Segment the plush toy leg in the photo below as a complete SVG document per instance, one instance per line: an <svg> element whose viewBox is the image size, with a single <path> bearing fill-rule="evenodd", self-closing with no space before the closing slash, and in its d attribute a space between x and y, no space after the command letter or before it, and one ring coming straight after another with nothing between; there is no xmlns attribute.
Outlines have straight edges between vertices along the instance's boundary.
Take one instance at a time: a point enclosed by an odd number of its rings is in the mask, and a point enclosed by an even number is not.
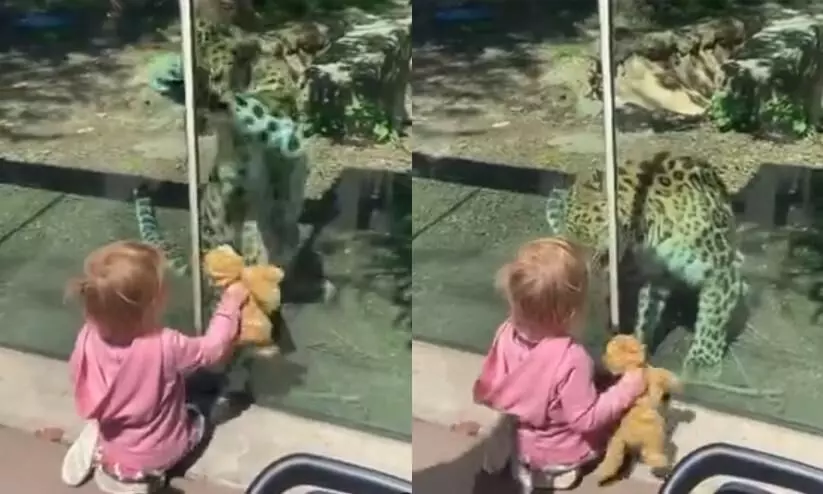
<svg viewBox="0 0 823 494"><path fill-rule="evenodd" d="M640 457L642 462L652 468L663 468L669 466L669 462L665 452L663 424L661 422L661 429L658 434L653 437L647 438L642 447L640 453Z"/></svg>
<svg viewBox="0 0 823 494"><path fill-rule="evenodd" d="M594 472L595 477L602 483L614 477L619 471L624 461L628 449L628 445L624 439L618 436L614 436L610 441L602 460Z"/></svg>

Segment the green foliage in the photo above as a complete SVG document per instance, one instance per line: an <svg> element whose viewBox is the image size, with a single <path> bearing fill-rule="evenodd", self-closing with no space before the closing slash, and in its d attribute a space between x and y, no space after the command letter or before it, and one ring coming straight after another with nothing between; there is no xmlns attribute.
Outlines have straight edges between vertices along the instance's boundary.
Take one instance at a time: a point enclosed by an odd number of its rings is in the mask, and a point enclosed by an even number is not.
<svg viewBox="0 0 823 494"><path fill-rule="evenodd" d="M812 130L807 119L805 109L800 105L792 101L787 96L776 96L764 102L760 110L762 124L783 134L798 137L804 137Z"/></svg>
<svg viewBox="0 0 823 494"><path fill-rule="evenodd" d="M325 111L313 112L314 118L308 122L309 132L327 137L341 139L345 137L358 137L368 139L378 143L394 142L399 136L399 132L395 128L391 116L384 110L373 103L366 101L362 101L357 105L348 105L341 111Z"/></svg>
<svg viewBox="0 0 823 494"><path fill-rule="evenodd" d="M784 95L773 94L768 99L758 102L752 97L746 97L740 93L729 91L718 91L712 98L708 113L710 118L720 131L731 131L750 132L758 130L767 130L772 133L776 133L790 137L799 138L806 136L813 130L807 119L804 107Z"/></svg>
<svg viewBox="0 0 823 494"><path fill-rule="evenodd" d="M736 130L744 132L752 130L757 124L753 119L752 105L743 97L739 93L723 91L717 91L712 97L708 111L709 116L712 121L719 130L724 131Z"/></svg>

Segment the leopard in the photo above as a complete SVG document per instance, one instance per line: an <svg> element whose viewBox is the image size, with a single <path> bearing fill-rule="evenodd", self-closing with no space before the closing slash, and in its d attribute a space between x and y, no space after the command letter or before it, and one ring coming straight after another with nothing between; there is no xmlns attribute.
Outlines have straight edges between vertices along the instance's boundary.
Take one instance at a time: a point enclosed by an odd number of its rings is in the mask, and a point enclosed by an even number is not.
<svg viewBox="0 0 823 494"><path fill-rule="evenodd" d="M289 118L296 121L299 116L299 103L301 87L304 83L302 65L292 61L285 42L278 38L266 39L259 35L245 31L231 24L196 17L194 24L195 75L194 79L195 108L211 117L216 114L228 114L233 116L240 134L252 138L262 138L261 130L278 124L278 119ZM163 53L153 58L150 68L149 84L153 90L179 104L183 104L183 62L179 53Z"/></svg>
<svg viewBox="0 0 823 494"><path fill-rule="evenodd" d="M227 243L242 255L247 264L276 264L284 268L287 280L301 244L299 224L309 172L309 163L303 129L295 117L297 96L296 76L283 57L269 56L257 37L251 36L231 25L198 18L195 22L195 108L205 115L215 135L217 152L205 182L200 188L199 214L202 252ZM167 253L168 267L177 275L192 271L188 259L164 240L150 193L144 186L134 190L134 207L141 239L158 246ZM217 399L212 416L218 421L230 411L237 395L249 396L251 355L239 355L231 359L225 372L227 382ZM173 53L155 61L150 84L153 89L177 103L182 103L181 90L183 79L181 58ZM326 301L332 299L336 290L331 282L323 279L322 298ZM211 311L216 301L216 290L208 289L205 306Z"/></svg>
<svg viewBox="0 0 823 494"><path fill-rule="evenodd" d="M693 337L682 364L684 380L702 384L744 394L759 394L759 390L716 383L730 344L729 330L736 312L745 302L749 288L742 271L744 257L738 246L737 226L730 193L716 170L708 161L689 155L675 155L663 150L646 159L620 162L616 169L618 252L618 263L630 254L643 273L637 304L634 335L645 344L652 343L675 281L686 285L698 293L698 308ZM590 250L592 267L603 275L609 256L609 219L604 172L597 168L579 173L569 187L553 189L547 196L545 214L550 233L568 237ZM703 375L712 378L702 382Z"/></svg>
<svg viewBox="0 0 823 494"><path fill-rule="evenodd" d="M283 55L283 49L264 48L258 36L252 35L232 24L200 16L195 19L195 108L207 116L217 138L217 156L211 172L201 192L202 236L223 240L230 237L221 223L231 218L236 228L238 218L258 216L271 219L266 225L296 224L303 199L308 172L302 129L295 115L298 86L298 77ZM179 90L183 80L182 63L179 56L168 55L157 58L149 84L154 90L178 103L182 103ZM136 194L138 222L143 225L143 236L158 242L148 198L143 194ZM284 251L284 245L294 244L295 232L280 232L277 242L270 242L273 249ZM185 264L176 257L169 263L176 272L186 272ZM288 261L285 255L274 255L272 260ZM247 261L260 261L259 254L250 255ZM266 249L252 249L252 253L261 252ZM245 203L242 197L255 199Z"/></svg>
<svg viewBox="0 0 823 494"><path fill-rule="evenodd" d="M262 49L258 40L231 24L198 17L195 21L195 108L205 114L216 135L217 155L205 184L201 189L201 234L205 246L212 247L231 238L254 238L248 235L237 235L241 222L262 218L266 226L273 224L297 224L309 170L301 127L293 117L295 96L294 75L276 58L261 58ZM154 90L178 103L182 103L179 90L183 80L181 57L172 55L158 58L153 69L150 84ZM150 198L142 189L135 192L135 208L141 236L147 240L172 250L160 237ZM264 248L238 245L238 252L248 251L247 262L289 261L283 255L263 256ZM182 274L188 271L187 262L178 255L170 255L169 266L176 272ZM282 238L268 242L282 252L283 245L294 244L294 233L288 233L288 241Z"/></svg>

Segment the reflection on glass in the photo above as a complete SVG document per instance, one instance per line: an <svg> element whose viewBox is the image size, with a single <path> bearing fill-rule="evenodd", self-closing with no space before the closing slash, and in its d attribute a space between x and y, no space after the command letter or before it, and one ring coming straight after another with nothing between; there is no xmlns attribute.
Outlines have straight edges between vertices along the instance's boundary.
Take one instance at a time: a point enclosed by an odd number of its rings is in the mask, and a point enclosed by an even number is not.
<svg viewBox="0 0 823 494"><path fill-rule="evenodd" d="M499 322L505 318L506 307L493 285L495 273L513 254L519 246L530 240L548 235L550 231L546 224L546 197L565 189L574 178L572 174L513 167L455 158L431 158L421 154L414 157L415 177L414 181L413 236L414 267L413 276L413 301L414 337L420 340L480 353L486 352ZM607 326L607 315L602 309L603 293L592 295L589 325L592 330L585 332L586 341L596 347L602 344L603 328Z"/></svg>
<svg viewBox="0 0 823 494"><path fill-rule="evenodd" d="M685 397L736 413L754 413L760 417L820 428L823 424L812 411L820 397L809 384L820 376L816 319L815 238L821 238L814 219L820 212L814 192L818 177L810 169L823 159L819 130L823 73L819 59L820 21L814 18L821 2L806 2L797 11L753 1L746 4L673 3L639 11L619 2L616 18L625 20L615 38L618 146L621 241L629 254L621 262L621 330L643 336L653 352L653 361L679 373L687 384ZM588 218L600 207L593 195L573 193L585 188L581 182L568 197L568 207Z"/></svg>
<svg viewBox="0 0 823 494"><path fill-rule="evenodd" d="M311 285L324 278L334 287L334 298L318 305L316 296L307 299L303 290L290 291L288 283L284 285L285 306L282 311L281 345L289 357L285 360L256 359L253 371L253 386L259 403L322 416L330 416L345 423L378 430L383 433L408 437L411 423L411 210L411 187L409 174L351 168L344 171L336 183L320 197L306 201L304 221L312 230L293 263L291 272L300 284Z"/></svg>
<svg viewBox="0 0 823 494"><path fill-rule="evenodd" d="M197 108L201 125L201 183L199 209L202 255L226 244L243 257L246 266L274 264L283 270L281 310L272 312L271 328L263 329L273 335L274 345L240 352L227 368L223 397L231 409L232 398L253 396L258 404L289 408L301 413L325 416L402 435L409 433L410 361L407 331L396 330L392 312L406 301L393 293L409 260L397 259L391 267L367 264L396 254L410 235L404 233L402 208L412 200L403 190L402 175L394 178L387 169L407 170L409 159L403 148L407 119L405 101L410 58L409 7L405 2L377 1L367 5L369 12L349 10L346 3L278 5L278 9L255 10L251 2L236 2L227 10L225 1L198 1L195 23ZM154 57L150 84L157 94L171 101L182 101L182 60L175 51ZM306 218L321 196L334 205L337 195L346 215L377 214L378 220L336 225L344 237L338 238L324 228L334 214ZM206 288L203 314L209 318L217 290ZM375 167L373 172L362 178L340 165ZM362 188L380 203L362 207L358 199ZM326 242L339 243L342 254L321 251ZM189 269L186 257L178 257L175 264L181 272ZM163 244L161 232L143 230Z"/></svg>
<svg viewBox="0 0 823 494"><path fill-rule="evenodd" d="M116 240L140 237L131 191L142 184L157 193L157 214L171 240L186 246L189 236L185 176L180 166L185 156L184 135L180 124L179 109L153 98L144 74L157 45L177 46L176 40L152 39L154 31L176 22L176 17L160 14L130 22L140 36L121 38L105 30L105 12L74 2L49 2L47 7L35 10L30 3L12 2L4 7L1 35L5 48L0 56L0 86L4 87L0 110L0 201L2 237L0 267L3 271L2 310L7 325L0 335L2 345L65 359L71 350L81 321L78 309L61 305L64 283L81 270L84 257L95 247ZM181 279L173 281L167 323L186 332L192 332L190 281Z"/></svg>
<svg viewBox="0 0 823 494"><path fill-rule="evenodd" d="M494 274L524 242L553 233L546 221L547 196L567 186L576 174L589 170L603 170L602 106L589 84L589 59L594 52L590 30L597 22L597 5L577 2L474 2L469 6L451 7L441 2L422 2L414 8L414 75L415 129L413 233L414 268L413 301L414 336L421 340L486 353L495 329L505 315L505 305L493 288ZM603 310L593 310L592 328L604 327Z"/></svg>

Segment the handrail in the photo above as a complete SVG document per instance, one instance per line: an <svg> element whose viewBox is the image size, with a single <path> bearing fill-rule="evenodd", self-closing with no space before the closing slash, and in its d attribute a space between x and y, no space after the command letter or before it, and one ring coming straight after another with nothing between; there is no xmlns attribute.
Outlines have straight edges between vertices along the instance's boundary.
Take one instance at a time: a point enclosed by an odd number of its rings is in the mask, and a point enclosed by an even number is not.
<svg viewBox="0 0 823 494"><path fill-rule="evenodd" d="M674 468L658 494L689 494L703 481L716 476L724 476L762 483L806 494L816 494L823 493L823 470L806 464L760 451L724 443L714 443L701 447L685 456ZM743 485L738 483L726 483L719 492L746 494L769 493L764 490L733 490L734 486Z"/></svg>
<svg viewBox="0 0 823 494"><path fill-rule="evenodd" d="M294 454L282 458L270 464L255 478L247 489L246 494L281 494L297 487L315 487L349 494L412 494L411 482L375 470L330 458L307 454Z"/></svg>

